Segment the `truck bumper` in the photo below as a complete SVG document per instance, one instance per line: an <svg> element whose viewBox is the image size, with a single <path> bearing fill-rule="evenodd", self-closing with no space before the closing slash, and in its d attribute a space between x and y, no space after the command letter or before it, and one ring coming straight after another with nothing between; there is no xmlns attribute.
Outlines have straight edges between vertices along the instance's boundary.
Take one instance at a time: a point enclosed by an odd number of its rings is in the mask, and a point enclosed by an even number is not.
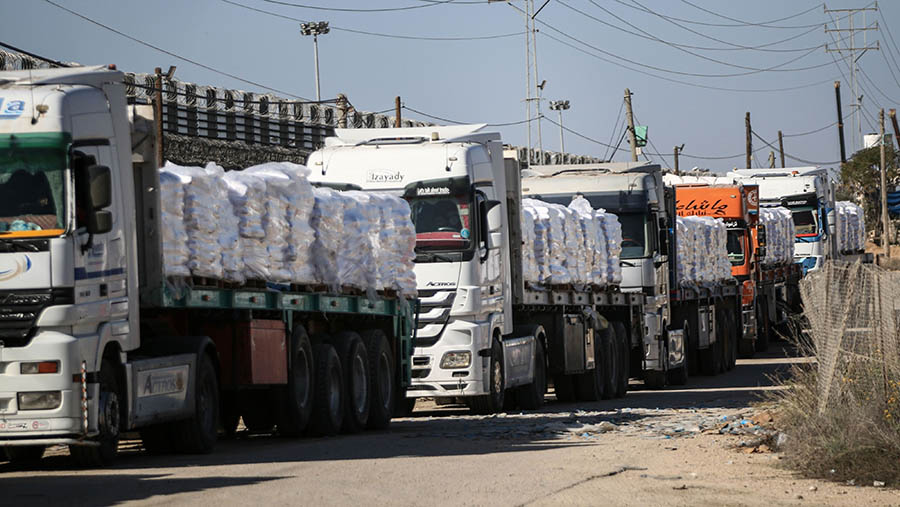
<svg viewBox="0 0 900 507"><path fill-rule="evenodd" d="M407 398L423 397L449 397L482 395L488 392L484 380L490 358L480 356L479 351L488 347L489 326L456 320L448 324L437 343L431 346L414 348L412 362L412 383L407 389ZM450 352L469 352L470 360L469 365L455 368L441 368L441 361Z"/></svg>
<svg viewBox="0 0 900 507"><path fill-rule="evenodd" d="M63 443L79 443L76 439L84 436L84 413L82 409L81 370L81 340L55 331L40 331L28 346L17 348L0 348L0 446L17 445L49 445ZM44 410L26 410L19 406L19 394L34 392L51 392L60 394L60 404L55 408ZM58 374L21 374L21 363L35 361L60 361ZM89 399L98 386L93 384L88 392ZM74 375L79 376L79 381L75 382Z"/></svg>

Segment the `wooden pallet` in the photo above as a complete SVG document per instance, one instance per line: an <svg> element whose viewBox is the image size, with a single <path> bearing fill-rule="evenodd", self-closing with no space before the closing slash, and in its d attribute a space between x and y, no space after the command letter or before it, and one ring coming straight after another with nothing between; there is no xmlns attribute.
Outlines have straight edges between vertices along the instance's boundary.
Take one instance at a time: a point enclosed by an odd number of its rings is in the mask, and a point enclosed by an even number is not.
<svg viewBox="0 0 900 507"><path fill-rule="evenodd" d="M195 276L191 276L188 281L188 284L193 287L202 288L223 288L225 283L221 280L214 278Z"/></svg>

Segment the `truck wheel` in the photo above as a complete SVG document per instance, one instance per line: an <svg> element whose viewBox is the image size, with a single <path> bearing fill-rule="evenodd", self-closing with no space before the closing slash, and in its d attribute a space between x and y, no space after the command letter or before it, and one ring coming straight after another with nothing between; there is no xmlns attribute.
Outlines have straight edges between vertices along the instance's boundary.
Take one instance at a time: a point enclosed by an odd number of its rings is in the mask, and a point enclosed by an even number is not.
<svg viewBox="0 0 900 507"><path fill-rule="evenodd" d="M755 350L758 352L763 352L767 350L769 346L770 333L771 329L770 323L768 319L768 301L764 300L759 302L757 320L758 334L755 346Z"/></svg>
<svg viewBox="0 0 900 507"><path fill-rule="evenodd" d="M711 344L705 349L699 351L699 358L700 362L699 367L701 375L712 376L717 374L721 371L722 361L722 345L723 337L717 334L715 342ZM718 321L715 326L719 328Z"/></svg>
<svg viewBox="0 0 900 507"><path fill-rule="evenodd" d="M505 378L503 352L502 346L498 339L493 339L491 350L489 378L489 385L490 393L487 395L468 398L468 404L471 410L478 414L488 414L500 412L504 406L505 398Z"/></svg>
<svg viewBox="0 0 900 507"><path fill-rule="evenodd" d="M630 342L625 325L620 321L614 321L613 325L615 329L617 337L619 365L617 383L616 381L614 397L619 398L624 397L627 391L630 374Z"/></svg>
<svg viewBox="0 0 900 507"><path fill-rule="evenodd" d="M342 431L348 433L357 433L366 427L370 410L370 371L368 361L368 354L364 343L356 332L344 331L335 336L332 341L335 347L341 362L344 378L344 413Z"/></svg>
<svg viewBox="0 0 900 507"><path fill-rule="evenodd" d="M553 377L554 390L557 401L562 402L571 402L576 400L575 383L575 379L573 375L558 374Z"/></svg>
<svg viewBox="0 0 900 507"><path fill-rule="evenodd" d="M277 426L280 435L288 437L296 437L302 435L308 425L313 409L313 376L314 368L311 342L305 329L302 325L296 324L293 330L290 342L291 358L290 368L288 372L288 384L280 389L277 397L282 400L278 416Z"/></svg>
<svg viewBox="0 0 900 507"><path fill-rule="evenodd" d="M682 365L677 368L668 370L667 375L667 383L671 385L686 385L689 375L689 354L691 339L691 332L689 324L687 320L684 320L682 328L684 332L683 345L684 356Z"/></svg>
<svg viewBox="0 0 900 507"><path fill-rule="evenodd" d="M578 401L596 401L607 398L611 395L615 385L613 366L615 364L614 351L615 332L611 325L605 330L596 331L594 338L594 369L574 376L575 386Z"/></svg>
<svg viewBox="0 0 900 507"><path fill-rule="evenodd" d="M315 370L315 393L312 417L309 429L314 436L334 436L340 431L343 421L343 373L338 355L333 347L327 343L321 343L314 346Z"/></svg>
<svg viewBox="0 0 900 507"><path fill-rule="evenodd" d="M537 336L535 341L534 368L533 382L518 389L516 394L520 407L527 410L533 410L538 409L544 404L544 397L547 389L546 370L545 356L541 342Z"/></svg>
<svg viewBox="0 0 900 507"><path fill-rule="evenodd" d="M370 405L367 426L374 429L383 429L388 427L396 405L399 407L398 396L406 394L400 390L400 384L395 373L394 362L390 346L386 336L380 329L364 330L361 335L367 351L370 376L369 381ZM404 402L405 397L399 401ZM412 399L413 404L416 399Z"/></svg>
<svg viewBox="0 0 900 507"><path fill-rule="evenodd" d="M219 419L219 409L220 405L217 373L211 357L204 352L199 356L196 376L195 407L194 415L189 419L177 423L173 428L177 448L179 452L198 454L210 453L216 444Z"/></svg>
<svg viewBox="0 0 900 507"><path fill-rule="evenodd" d="M7 459L12 463L18 465L35 465L40 461L44 454L45 450L45 446L10 446L5 448Z"/></svg>
<svg viewBox="0 0 900 507"><path fill-rule="evenodd" d="M84 446L70 445L69 450L72 457L79 465L88 467L105 465L111 463L117 456L121 425L121 415L120 396L121 392L117 378L115 365L110 359L102 359L99 375L99 394L98 421L100 434L95 438L100 446Z"/></svg>

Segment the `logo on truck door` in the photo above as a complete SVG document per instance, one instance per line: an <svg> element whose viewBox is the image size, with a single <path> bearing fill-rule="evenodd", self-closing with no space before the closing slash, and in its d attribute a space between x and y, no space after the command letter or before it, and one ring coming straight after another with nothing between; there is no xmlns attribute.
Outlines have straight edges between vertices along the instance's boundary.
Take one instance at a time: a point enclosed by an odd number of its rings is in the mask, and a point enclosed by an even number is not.
<svg viewBox="0 0 900 507"><path fill-rule="evenodd" d="M15 119L22 115L25 109L25 102L21 100L7 100L0 96L0 119Z"/></svg>
<svg viewBox="0 0 900 507"><path fill-rule="evenodd" d="M11 267L8 262L0 262L0 281L8 281L30 270L32 266L32 261L26 254L18 258L12 258L13 262ZM9 257L4 260L9 260Z"/></svg>
<svg viewBox="0 0 900 507"><path fill-rule="evenodd" d="M180 366L139 372L137 385L139 390L138 397L143 397L163 395L177 393L181 392L185 390L187 376L189 371L189 365Z"/></svg>
<svg viewBox="0 0 900 507"><path fill-rule="evenodd" d="M369 170L367 173L367 177L366 181L369 183L398 183L403 180L403 176L399 171L383 170Z"/></svg>

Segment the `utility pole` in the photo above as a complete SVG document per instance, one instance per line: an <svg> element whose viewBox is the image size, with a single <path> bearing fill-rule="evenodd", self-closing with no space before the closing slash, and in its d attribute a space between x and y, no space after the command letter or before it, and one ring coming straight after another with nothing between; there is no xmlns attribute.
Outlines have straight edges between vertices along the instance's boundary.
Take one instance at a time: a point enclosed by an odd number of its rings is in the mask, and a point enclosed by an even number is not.
<svg viewBox="0 0 900 507"><path fill-rule="evenodd" d="M768 158L768 167L771 168L775 168L775 156L774 151L770 150L770 152Z"/></svg>
<svg viewBox="0 0 900 507"><path fill-rule="evenodd" d="M570 108L569 100L556 100L550 102L550 109L558 112L559 125L560 141L560 153L565 153L564 144L564 135L563 128L562 111L567 110Z"/></svg>
<svg viewBox="0 0 900 507"><path fill-rule="evenodd" d="M890 238L887 203L887 187L886 164L885 141L884 109L882 108L879 113L880 129L880 168L881 190L882 232L882 246L886 254L890 257Z"/></svg>
<svg viewBox="0 0 900 507"><path fill-rule="evenodd" d="M679 160L679 153L683 150L684 144L674 147L673 153L674 157L674 175L680 175Z"/></svg>
<svg viewBox="0 0 900 507"><path fill-rule="evenodd" d="M638 161L636 141L636 135L634 126L634 122L631 97L633 95L627 87L624 92L624 97L626 109L626 115L628 126L632 160L634 162Z"/></svg>
<svg viewBox="0 0 900 507"><path fill-rule="evenodd" d="M401 102L401 97L396 95L395 100L395 121L394 128L401 128L401 110L402 109Z"/></svg>
<svg viewBox="0 0 900 507"><path fill-rule="evenodd" d="M895 141L898 143L898 148L900 148L900 127L898 127L898 122L896 116L896 109L889 109L889 116L890 116L894 132Z"/></svg>
<svg viewBox="0 0 900 507"><path fill-rule="evenodd" d="M778 131L778 136L779 148L781 168L785 168L785 158L783 144L783 135L781 130Z"/></svg>
<svg viewBox="0 0 900 507"><path fill-rule="evenodd" d="M162 126L163 124L163 108L162 101L163 81L162 68L156 67L154 71L156 76L156 88L154 91L154 119L156 139L156 163L158 167L162 167L164 163L164 146L163 142L164 138Z"/></svg>
<svg viewBox="0 0 900 507"><path fill-rule="evenodd" d="M869 50L880 50L878 40L874 46L868 46L865 37L867 31L878 30L877 20L873 28L865 25L865 16L864 18L864 26L859 28L854 27L854 15L860 13L864 16L866 11L878 11L877 2L874 7L846 9L824 9L825 14L840 13L847 13L848 28L840 28L839 19L832 18L835 28L829 30L827 22L825 28L825 33L832 37L834 43L833 49L826 43L826 52L838 52L842 57L847 56L850 69L850 85L853 96L854 126L853 130L854 138L852 144L855 150L862 147L862 135L860 117L861 103L862 97L859 92L857 77L859 59ZM843 32L849 32L849 41L845 47L841 47L839 40L833 35L829 35L835 32L839 34ZM862 32L864 36L863 44L860 48L855 45L857 32Z"/></svg>
<svg viewBox="0 0 900 507"><path fill-rule="evenodd" d="M745 119L746 141L746 168L751 169L752 148L751 125L750 112L746 112Z"/></svg>
<svg viewBox="0 0 900 507"><path fill-rule="evenodd" d="M846 164L846 154L844 137L842 108L841 106L840 81L835 81L834 84L835 88L837 111L837 121L841 158L841 162Z"/></svg>
<svg viewBox="0 0 900 507"><path fill-rule="evenodd" d="M314 42L315 81L316 87L316 100L321 101L320 87L318 50L317 39L318 35L323 35L329 33L330 30L328 22L322 21L320 22L313 22L301 23L301 34L307 36L312 35Z"/></svg>

